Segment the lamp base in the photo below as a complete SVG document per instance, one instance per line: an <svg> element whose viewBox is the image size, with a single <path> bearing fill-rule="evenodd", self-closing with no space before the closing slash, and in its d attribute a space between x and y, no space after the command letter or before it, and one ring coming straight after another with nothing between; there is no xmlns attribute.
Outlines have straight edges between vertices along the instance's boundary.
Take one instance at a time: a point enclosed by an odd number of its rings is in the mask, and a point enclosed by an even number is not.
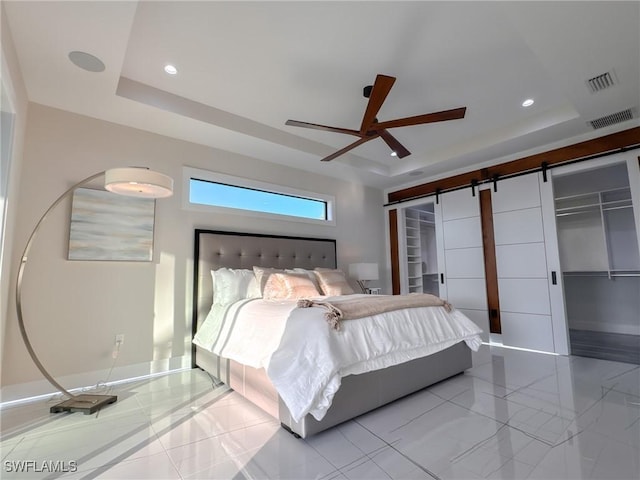
<svg viewBox="0 0 640 480"><path fill-rule="evenodd" d="M82 412L85 414L92 414L109 404L115 403L117 400L117 396L113 395L102 395L80 394L51 407L50 409L50 413L69 412Z"/></svg>

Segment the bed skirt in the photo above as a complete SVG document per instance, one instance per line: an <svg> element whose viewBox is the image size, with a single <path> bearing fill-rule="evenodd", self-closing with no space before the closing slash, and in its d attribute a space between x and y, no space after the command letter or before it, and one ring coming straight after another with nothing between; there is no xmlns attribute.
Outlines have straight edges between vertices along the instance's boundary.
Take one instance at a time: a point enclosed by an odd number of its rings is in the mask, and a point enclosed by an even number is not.
<svg viewBox="0 0 640 480"><path fill-rule="evenodd" d="M215 355L199 347L196 350L196 365L227 385L278 420L286 429L303 438L315 434L405 396L463 372L472 366L471 350L463 341L437 353L383 369L344 377L340 388L334 397L331 407L321 421L316 420L312 415L307 415L298 422L293 421L288 409L277 393L263 369L255 369Z"/></svg>

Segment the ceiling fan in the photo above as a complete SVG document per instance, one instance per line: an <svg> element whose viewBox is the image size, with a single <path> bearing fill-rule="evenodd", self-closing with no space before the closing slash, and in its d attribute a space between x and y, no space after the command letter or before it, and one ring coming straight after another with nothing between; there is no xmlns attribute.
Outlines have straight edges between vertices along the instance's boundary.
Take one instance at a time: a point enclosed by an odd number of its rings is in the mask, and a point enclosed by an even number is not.
<svg viewBox="0 0 640 480"><path fill-rule="evenodd" d="M327 131L351 135L359 137L357 141L320 160L323 161L330 161L363 144L379 137L392 149L392 155L403 158L411 154L395 137L389 133L388 129L464 118L467 107L459 108L382 122L378 122L376 116L397 78L378 74L373 86L364 86L364 96L369 99L359 131L355 130L328 126L293 120L287 120L286 125Z"/></svg>

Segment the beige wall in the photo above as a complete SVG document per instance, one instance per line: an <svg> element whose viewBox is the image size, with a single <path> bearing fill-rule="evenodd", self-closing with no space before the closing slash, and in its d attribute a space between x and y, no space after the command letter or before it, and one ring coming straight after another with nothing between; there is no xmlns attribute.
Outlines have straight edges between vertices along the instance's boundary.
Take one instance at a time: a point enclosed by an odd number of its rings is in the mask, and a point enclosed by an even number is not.
<svg viewBox="0 0 640 480"><path fill-rule="evenodd" d="M5 219L5 233L1 247L0 262L0 361L4 365L4 345L5 331L10 305L9 298L12 292L11 287L11 268L12 258L20 253L14 253L14 243L12 234L17 218L17 211L16 207L20 175L25 131L26 127L28 106L27 95L17 59L13 42L7 22L4 10L4 4L0 3L1 60L2 64L0 72L4 90L9 100L8 105L3 104L2 111L13 111L13 137L8 179L7 208ZM0 380L3 374L0 370Z"/></svg>
<svg viewBox="0 0 640 480"><path fill-rule="evenodd" d="M22 178L19 188L18 223L13 234L16 244L23 244L35 223L50 203L74 183L96 172L118 166L146 166L173 176L176 186L174 197L156 201L154 261L150 263L100 262L75 262L66 260L70 209L70 202L60 204L40 231L25 273L24 294L25 315L35 348L55 378L64 378L66 387L101 381L112 364L111 355L115 334L125 333L125 341L111 379L190 364L190 307L193 237L194 228L300 235L337 239L338 266L345 269L352 261L383 261L385 253L383 203L382 191L265 162L81 116L31 103L29 111ZM336 196L336 226L331 226L231 215L209 214L182 210L182 166L190 166ZM6 355L3 364L3 392L10 397L27 392L36 394L46 385L28 357L19 336L12 305L5 338ZM17 269L17 257L13 255L12 268Z"/></svg>

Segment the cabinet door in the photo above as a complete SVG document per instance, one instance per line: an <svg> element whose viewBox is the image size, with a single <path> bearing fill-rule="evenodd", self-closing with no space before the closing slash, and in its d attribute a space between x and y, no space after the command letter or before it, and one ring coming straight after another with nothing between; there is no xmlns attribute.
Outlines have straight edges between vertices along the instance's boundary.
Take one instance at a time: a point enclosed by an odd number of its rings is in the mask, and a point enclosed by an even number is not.
<svg viewBox="0 0 640 480"><path fill-rule="evenodd" d="M448 292L445 273L446 265L444 243L443 218L442 217L442 203L438 201L434 206L435 238L436 236L436 255L438 268L437 277L439 291L439 295L441 298L448 299Z"/></svg>
<svg viewBox="0 0 640 480"><path fill-rule="evenodd" d="M547 266L547 271L550 277L549 289L550 305L555 352L567 356L570 352L568 326L561 270L554 200L553 185L551 180L544 181L543 175L539 172L538 177L539 182L543 225L545 236L545 251Z"/></svg>
<svg viewBox="0 0 640 480"><path fill-rule="evenodd" d="M436 230L442 232L442 238L440 255L443 259L442 265L444 268L442 274L446 288L446 296L449 302L475 322L483 331L483 340L489 341L489 323L487 309L487 299L484 267L483 244L478 197L472 195L471 188L457 191L445 193L440 196L440 215L436 215L438 226Z"/></svg>
<svg viewBox="0 0 640 480"><path fill-rule="evenodd" d="M492 192L492 203L496 260L500 306L503 344L513 346L551 352L566 353L561 340L557 346L554 336L554 324L550 289L555 286L561 293L561 287L552 284L553 276L548 265L543 212L538 174L530 174L500 181L496 192ZM565 318L559 318L555 320L563 324ZM555 311L556 315L562 316L562 312Z"/></svg>

